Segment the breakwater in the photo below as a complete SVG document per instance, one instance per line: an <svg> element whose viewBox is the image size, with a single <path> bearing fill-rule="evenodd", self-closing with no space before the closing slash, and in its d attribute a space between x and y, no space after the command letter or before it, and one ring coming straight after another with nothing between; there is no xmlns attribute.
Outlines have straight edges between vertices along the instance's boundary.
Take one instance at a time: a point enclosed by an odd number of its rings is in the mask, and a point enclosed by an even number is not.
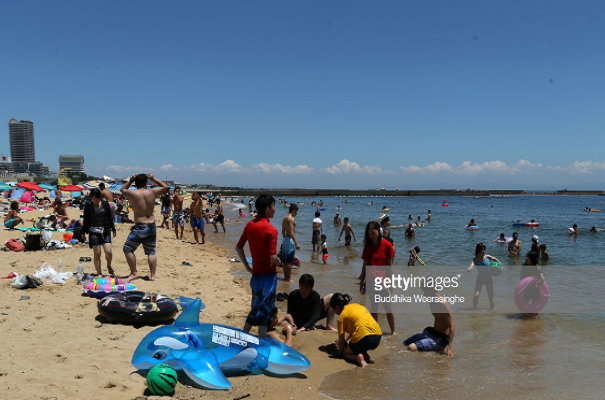
<svg viewBox="0 0 605 400"><path fill-rule="evenodd" d="M495 197L518 196L548 195L549 196L558 195L577 196L584 195L605 196L605 191L597 190L570 190L548 191L504 190L455 190L451 189L429 190L384 190L380 189L374 190L334 189L300 189L278 188L224 188L216 187L210 190L206 188L198 190L218 192L224 197L236 196L239 197L255 197L261 194L267 194L276 197L329 197L338 196L369 197L445 197L455 196L472 197Z"/></svg>

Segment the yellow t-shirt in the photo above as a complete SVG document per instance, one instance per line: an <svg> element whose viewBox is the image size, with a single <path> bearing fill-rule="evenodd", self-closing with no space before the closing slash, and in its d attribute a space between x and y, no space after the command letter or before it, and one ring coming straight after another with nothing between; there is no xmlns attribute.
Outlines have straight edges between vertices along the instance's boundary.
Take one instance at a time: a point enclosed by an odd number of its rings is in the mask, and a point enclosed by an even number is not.
<svg viewBox="0 0 605 400"><path fill-rule="evenodd" d="M365 307L359 304L351 303L345 306L337 321L339 334L343 334L346 332L352 335L350 340L352 343L356 343L368 335L382 335L382 332L378 324Z"/></svg>

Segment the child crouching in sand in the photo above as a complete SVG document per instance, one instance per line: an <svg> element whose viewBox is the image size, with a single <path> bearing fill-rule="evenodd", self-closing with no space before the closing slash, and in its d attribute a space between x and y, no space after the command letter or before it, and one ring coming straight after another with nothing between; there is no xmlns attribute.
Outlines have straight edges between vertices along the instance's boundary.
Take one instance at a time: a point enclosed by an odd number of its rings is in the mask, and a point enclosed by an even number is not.
<svg viewBox="0 0 605 400"><path fill-rule="evenodd" d="M373 363L368 353L369 350L373 350L377 348L381 340L382 332L378 324L366 308L359 304L350 304L351 298L348 294L335 293L330 300L330 305L339 316L337 324L339 337L338 342L338 355L348 361L356 364L361 367L365 367L369 363ZM345 332L349 335L350 341L346 348Z"/></svg>

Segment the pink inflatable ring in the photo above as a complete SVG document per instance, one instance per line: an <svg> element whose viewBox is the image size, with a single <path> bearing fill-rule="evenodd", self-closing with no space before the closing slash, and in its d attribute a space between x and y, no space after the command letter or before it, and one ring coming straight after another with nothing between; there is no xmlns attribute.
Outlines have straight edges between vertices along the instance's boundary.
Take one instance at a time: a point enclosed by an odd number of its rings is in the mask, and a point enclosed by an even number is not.
<svg viewBox="0 0 605 400"><path fill-rule="evenodd" d="M549 300L550 294L548 286L545 281L537 288L540 296L537 301L532 302L531 304L526 301L525 296L526 291L534 287L539 278L532 276L528 276L520 281L515 290L514 300L517 307L522 313L533 314L540 312L545 307Z"/></svg>

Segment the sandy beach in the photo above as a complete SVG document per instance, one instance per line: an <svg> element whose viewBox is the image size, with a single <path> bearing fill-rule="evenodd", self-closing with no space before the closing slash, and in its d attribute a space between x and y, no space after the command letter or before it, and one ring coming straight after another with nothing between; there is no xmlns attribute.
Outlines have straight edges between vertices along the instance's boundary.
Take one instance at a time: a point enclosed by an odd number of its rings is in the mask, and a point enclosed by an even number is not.
<svg viewBox="0 0 605 400"><path fill-rule="evenodd" d="M2 349L0 353L0 382L4 399L132 399L150 396L146 388L146 371L137 371L130 362L134 350L142 338L156 326L138 327L107 323L98 313L96 299L83 295L75 277L61 285L46 281L40 288L23 290L9 288L12 279L0 280L0 325L2 329ZM183 242L176 239L173 230L159 229L157 241L158 268L156 281L136 280L137 290L160 293L170 296L200 297L207 307L200 314L202 322L212 322L241 327L249 310L250 290L247 280L234 276L232 272L242 264L229 262L235 251L212 243L213 236L207 234L205 245L192 245L193 235L187 225ZM230 399L250 394L249 399L269 398L302 399L322 398L318 389L324 377L335 372L356 367L339 359L330 358L320 347L333 343L336 338L335 332L318 330L294 336L294 347L311 359L311 368L303 373L287 377L256 375L231 377L232 388L227 391L211 391L192 386L184 374L180 374L174 398L207 398ZM2 252L1 277L13 272L30 275L47 261L55 268L60 257L67 271L75 272L80 257L93 257L87 244L76 244L72 249L28 252ZM117 237L113 239L114 269L118 277L127 277L129 270L122 249L130 228L130 224L118 224ZM144 277L149 273L143 250L139 248L136 253L139 274ZM0 233L1 243L25 233L3 229ZM44 215L40 210L20 214L24 219ZM71 208L67 210L71 218L79 218L80 209ZM85 273L94 273L93 262L84 262ZM382 345L374 354L376 358L386 354L387 350ZM286 308L286 302L277 302L281 312ZM59 239L63 233L53 233L53 239ZM108 273L102 256L103 273ZM158 206L155 219L161 221ZM192 266L180 265L187 260Z"/></svg>

